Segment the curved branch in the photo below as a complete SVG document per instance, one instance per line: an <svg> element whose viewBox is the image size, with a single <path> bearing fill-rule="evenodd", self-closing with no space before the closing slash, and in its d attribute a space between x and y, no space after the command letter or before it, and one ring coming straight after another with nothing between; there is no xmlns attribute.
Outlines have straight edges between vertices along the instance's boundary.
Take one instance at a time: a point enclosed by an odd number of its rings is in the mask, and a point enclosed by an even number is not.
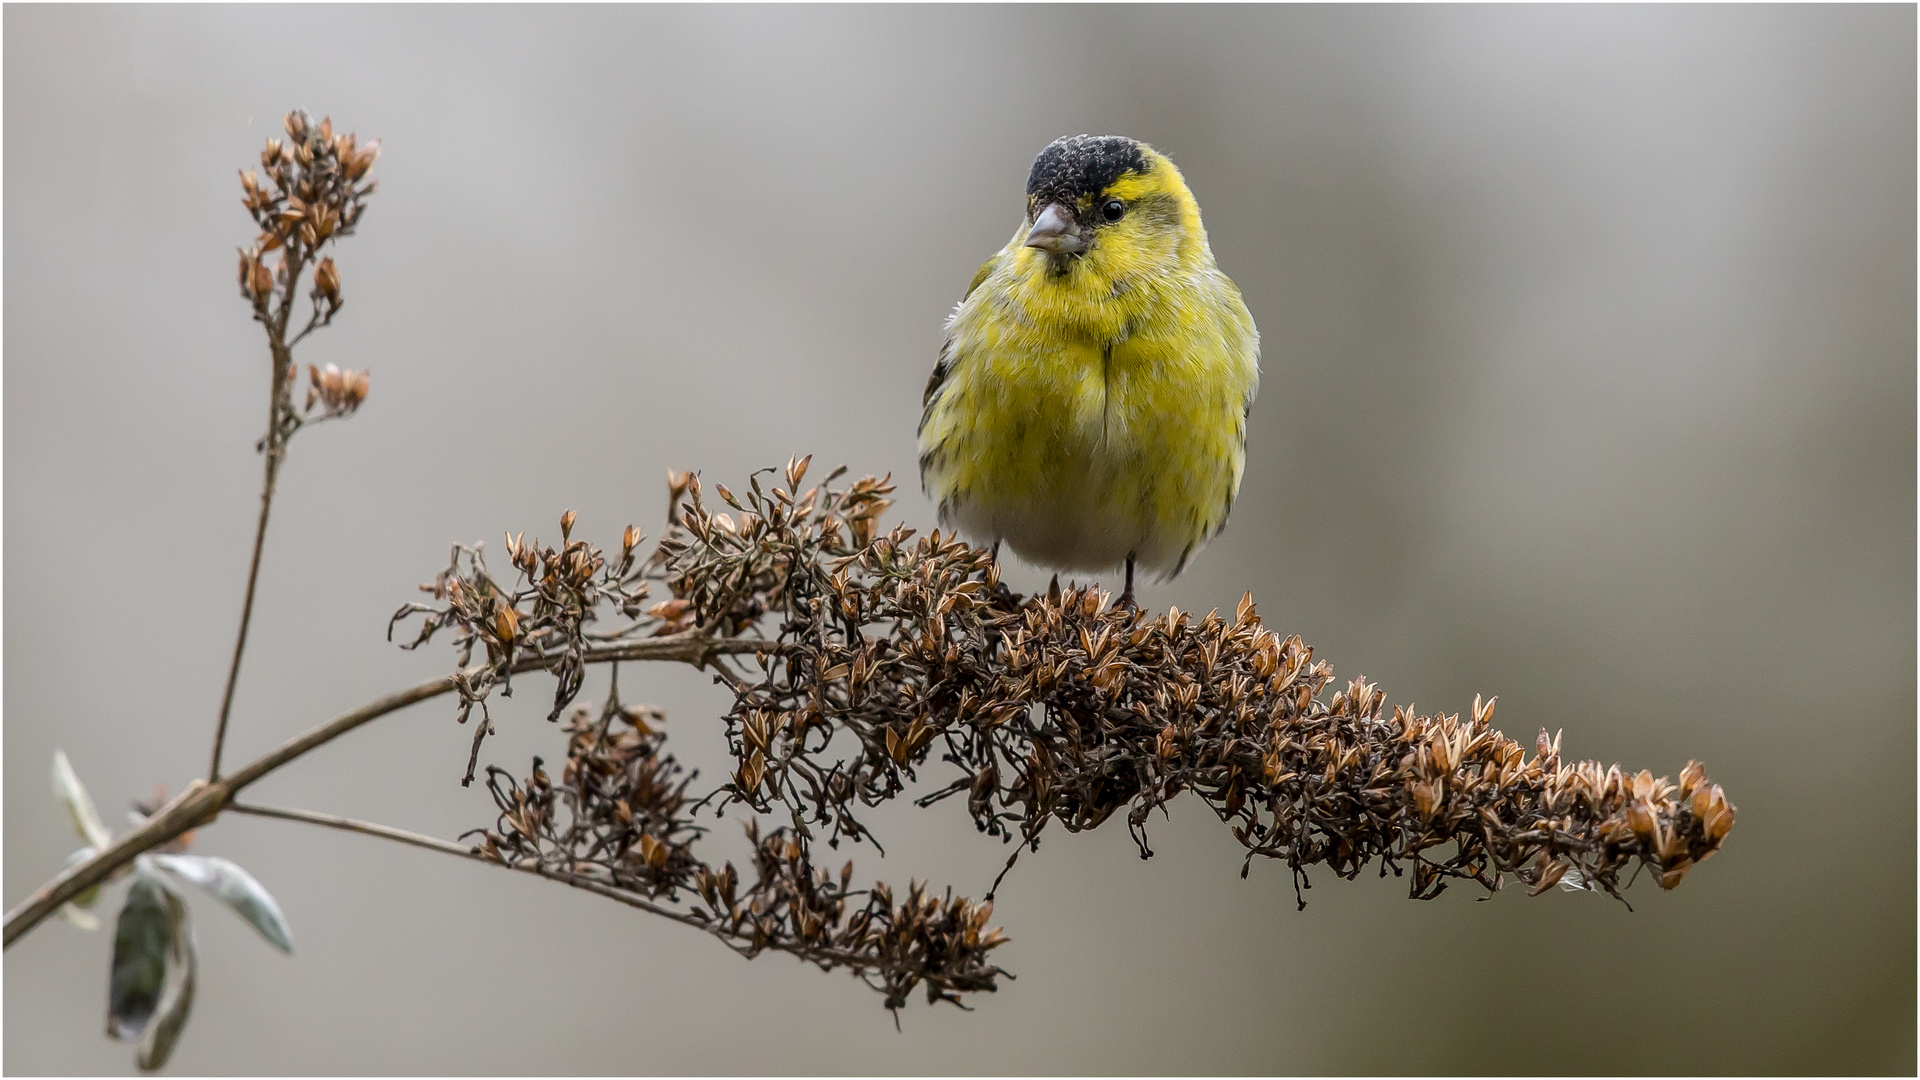
<svg viewBox="0 0 1920 1080"><path fill-rule="evenodd" d="M197 779L143 825L84 862L77 863L41 886L30 898L5 914L4 946L10 947L19 937L60 906L132 861L135 857L212 821L239 791L287 763L379 717L454 690L460 678L471 678L484 670L484 665L399 690L344 714L289 741L215 783ZM734 638L713 639L691 632L588 649L583 659L588 665L627 660L679 661L702 668L717 656L777 651L778 644L764 639ZM513 664L515 674L543 669L554 658L536 655Z"/></svg>
<svg viewBox="0 0 1920 1080"><path fill-rule="evenodd" d="M237 813L302 822L399 842L557 881L616 900L647 912L702 929L711 929L708 925L686 914L657 905L636 894L599 882L553 871L534 865L510 865L486 857L471 845L462 845L437 838L371 822L301 809L232 802L225 809Z"/></svg>
<svg viewBox="0 0 1920 1080"><path fill-rule="evenodd" d="M436 851L565 884L709 933L738 952L750 956L752 936L729 932L723 924L661 906L636 893L584 877L562 873L531 864L513 865L484 856L476 848L376 823L302 809L231 802L225 807L230 812L299 822L337 829ZM872 969L866 959L841 950L812 947L795 948L781 941L766 941L761 948L785 953L819 964L839 964L860 971Z"/></svg>

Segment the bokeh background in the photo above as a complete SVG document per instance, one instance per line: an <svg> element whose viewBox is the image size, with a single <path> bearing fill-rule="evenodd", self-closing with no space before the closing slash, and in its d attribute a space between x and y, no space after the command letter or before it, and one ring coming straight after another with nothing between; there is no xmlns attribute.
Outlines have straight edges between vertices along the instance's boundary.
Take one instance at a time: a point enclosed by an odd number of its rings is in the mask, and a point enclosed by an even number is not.
<svg viewBox="0 0 1920 1080"><path fill-rule="evenodd" d="M1493 692L1507 732L1564 729L1567 753L1670 774L1698 755L1741 810L1729 847L1669 895L1641 880L1625 906L1589 894L1405 897L1405 881L1317 876L1302 913L1280 865L1239 878L1240 848L1202 808L1177 804L1143 864L1121 828L1049 836L1000 894L1012 981L971 1014L915 1004L895 1026L868 989L774 954L746 963L694 932L564 888L381 842L282 822L227 818L196 841L251 868L287 908L299 947L283 959L223 909L196 901L202 989L173 1067L180 1073L1059 1072L1907 1072L1915 1064L1915 13L1913 7L7 8L5 12L5 900L17 903L77 845L48 793L49 756L62 746L115 822L128 800L201 774L240 600L256 502L267 357L233 283L234 247L251 239L235 178L292 106L385 141L380 194L338 256L349 304L299 358L372 369L372 400L355 420L302 433L283 476L230 749L241 760L376 694L444 671L446 652L403 653L382 640L387 615L442 565L452 541L553 534L563 507L601 544L660 517L669 465L729 481L800 451L901 479L900 518L933 524L915 481L914 423L944 314L1017 221L1030 157L1058 134L1120 131L1170 152L1199 196L1220 265L1239 282L1264 334L1264 376L1233 526L1183 577L1144 598L1204 611L1252 589L1270 626L1304 635L1341 675L1379 679L1393 702L1454 710ZM443 701L382 721L269 778L252 795L450 836L492 820L484 793L459 787L468 737ZM132 1051L101 1036L110 936L49 921L5 955L6 1072L125 1073ZM878 818L890 857L859 852L861 875L983 892L1006 852L950 806ZM718 775L720 693L692 671L629 672L629 694L667 707L678 754ZM485 756L514 766L561 743L525 700Z"/></svg>

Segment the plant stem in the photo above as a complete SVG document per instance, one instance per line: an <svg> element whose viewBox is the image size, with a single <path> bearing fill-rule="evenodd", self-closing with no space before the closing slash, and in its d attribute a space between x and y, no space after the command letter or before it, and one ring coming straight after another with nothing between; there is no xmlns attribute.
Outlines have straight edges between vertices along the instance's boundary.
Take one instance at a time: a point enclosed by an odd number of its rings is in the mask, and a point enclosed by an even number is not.
<svg viewBox="0 0 1920 1080"><path fill-rule="evenodd" d="M181 794L149 818L148 822L84 862L76 864L42 885L29 899L5 914L4 947L10 945L59 906L132 861L138 855L212 821L240 790L288 763L366 723L404 707L453 691L461 679L477 677L485 665L478 665L463 672L414 685L368 703L292 739L219 781L194 780ZM627 660L659 660L685 662L701 668L718 656L777 651L778 644L762 639L710 638L691 632L597 647L586 651L583 662L593 664ZM510 669L516 674L544 668L554 658L541 656L522 659Z"/></svg>
<svg viewBox="0 0 1920 1080"><path fill-rule="evenodd" d="M291 431L285 421L285 413L290 411L291 380L294 368L291 349L285 342L285 331L303 262L289 254L288 279L278 316L261 320L266 327L273 368L260 509L243 604L243 610L214 736L208 775L210 781L218 781L226 732L249 629L272 500Z"/></svg>
<svg viewBox="0 0 1920 1080"><path fill-rule="evenodd" d="M231 812L257 816L304 822L368 835L463 857L472 857L474 852L471 846L464 846L437 838L384 825L339 816L300 809L235 802L229 803L226 809Z"/></svg>
<svg viewBox="0 0 1920 1080"><path fill-rule="evenodd" d="M471 847L380 824L306 810L252 804L230 803L226 809L240 813L303 822L371 836L466 858L492 866L510 869L561 882L611 898L648 912L703 929L710 929L706 924L688 914L656 905L633 893L599 882L530 865L510 865L485 857Z"/></svg>
<svg viewBox="0 0 1920 1080"><path fill-rule="evenodd" d="M218 780L225 736L247 637L278 468L282 455L281 445L270 445L267 450L260 509L254 541L241 619L220 709L211 755L209 778ZM277 397L273 407L276 425L279 405ZM269 434L270 443L278 444L277 435Z"/></svg>
<svg viewBox="0 0 1920 1080"><path fill-rule="evenodd" d="M587 878L532 865L507 864L482 855L475 848L376 823L302 809L230 802L225 809L233 812L323 826L436 851L566 884L711 934L744 955L750 955L751 936L733 932L718 920L703 920L691 914L658 905L639 894ZM869 965L856 955L839 950L787 945L767 941L762 947L791 954L817 963L834 962L864 971Z"/></svg>

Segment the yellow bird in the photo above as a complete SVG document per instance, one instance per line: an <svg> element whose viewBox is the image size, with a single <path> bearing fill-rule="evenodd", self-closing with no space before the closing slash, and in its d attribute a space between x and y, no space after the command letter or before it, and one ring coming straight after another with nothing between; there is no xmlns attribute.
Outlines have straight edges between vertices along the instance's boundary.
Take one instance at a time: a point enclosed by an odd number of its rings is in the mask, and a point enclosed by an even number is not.
<svg viewBox="0 0 1920 1080"><path fill-rule="evenodd" d="M1147 145L1125 137L1080 135L1058 139L1037 155L1028 178L1025 217L1009 243L982 266L947 323L947 339L926 391L918 434L922 483L945 525L996 549L1003 541L1025 560L1059 570L1100 571L1126 565L1124 603L1132 604L1135 563L1171 579L1224 524L1242 479L1246 418L1258 386L1258 332L1237 288L1215 265L1197 205L1174 163Z"/></svg>

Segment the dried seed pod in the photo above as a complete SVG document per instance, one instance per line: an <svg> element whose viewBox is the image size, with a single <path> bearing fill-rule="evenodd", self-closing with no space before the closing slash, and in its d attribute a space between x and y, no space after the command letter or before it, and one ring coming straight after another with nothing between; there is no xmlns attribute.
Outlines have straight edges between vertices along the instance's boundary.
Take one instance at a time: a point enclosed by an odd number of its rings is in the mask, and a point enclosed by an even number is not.
<svg viewBox="0 0 1920 1080"><path fill-rule="evenodd" d="M340 302L340 281L334 261L330 256L320 260L316 268L314 280L315 293L337 307Z"/></svg>

